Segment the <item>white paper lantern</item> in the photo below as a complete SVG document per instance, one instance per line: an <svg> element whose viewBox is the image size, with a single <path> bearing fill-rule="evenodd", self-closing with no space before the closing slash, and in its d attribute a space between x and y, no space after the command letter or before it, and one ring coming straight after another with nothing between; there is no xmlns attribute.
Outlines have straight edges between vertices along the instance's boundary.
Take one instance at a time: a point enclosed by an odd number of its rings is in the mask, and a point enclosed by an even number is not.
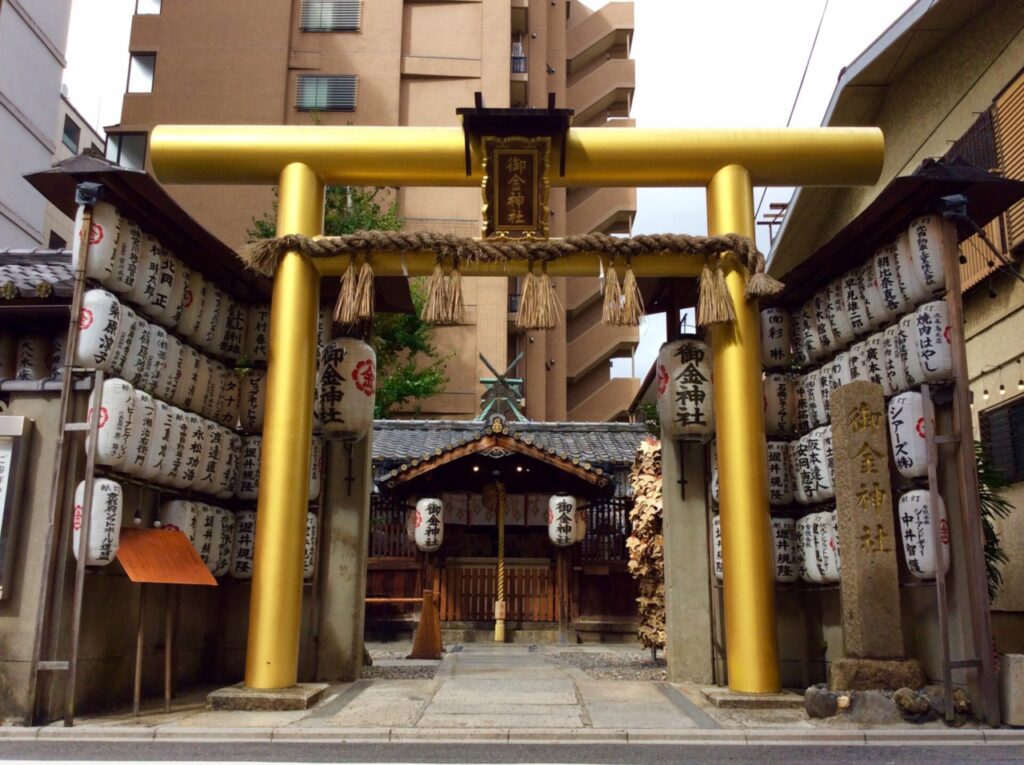
<svg viewBox="0 0 1024 765"><path fill-rule="evenodd" d="M203 502L196 502L197 512L197 529L194 545L201 559L211 573L215 571L219 562L220 544L224 525L218 521L217 508Z"/></svg>
<svg viewBox="0 0 1024 765"><path fill-rule="evenodd" d="M918 579L934 579L936 575L936 549L934 541L934 523L938 523L944 575L948 573L950 559L949 550L950 536L945 506L941 496L937 496L938 504L937 512L931 508L930 495L928 490L917 489L906 492L899 498L898 515L905 559L911 573Z"/></svg>
<svg viewBox="0 0 1024 765"><path fill-rule="evenodd" d="M794 388L796 399L795 417L796 425L796 432L801 433L808 431L814 426L812 409L813 405L813 394L812 381L808 379L809 375L801 375L794 378Z"/></svg>
<svg viewBox="0 0 1024 765"><path fill-rule="evenodd" d="M414 506L408 508L406 514L406 534L410 542L415 542L416 510Z"/></svg>
<svg viewBox="0 0 1024 765"><path fill-rule="evenodd" d="M829 317L830 311L827 288L821 288L810 300L813 314L813 325L817 334L820 350L816 358L821 358L831 354L838 348L838 338L834 335Z"/></svg>
<svg viewBox="0 0 1024 765"><path fill-rule="evenodd" d="M840 581L840 562L838 542L838 528L836 515L834 511L813 514L812 528L816 538L815 543L819 573L824 583L835 583Z"/></svg>
<svg viewBox="0 0 1024 765"><path fill-rule="evenodd" d="M915 255L908 231L902 231L896 238L894 243L897 249L899 270L908 295L908 309L930 298L932 292L923 281L920 273L915 263Z"/></svg>
<svg viewBox="0 0 1024 765"><path fill-rule="evenodd" d="M711 382L712 372L711 350L707 344L695 339L685 339L666 343L661 347L657 361L657 408L664 437L674 439L706 440L714 434L714 400Z"/></svg>
<svg viewBox="0 0 1024 765"><path fill-rule="evenodd" d="M900 286L900 279L898 271L896 248L893 244L876 250L873 260L874 277L873 286L881 298L881 311L879 323L886 324L898 317L909 307Z"/></svg>
<svg viewBox="0 0 1024 765"><path fill-rule="evenodd" d="M874 259L870 258L866 263L852 272L856 278L857 300L862 308L865 321L865 333L872 331L882 325L888 316L888 312L882 292L875 284Z"/></svg>
<svg viewBox="0 0 1024 765"><path fill-rule="evenodd" d="M78 327L78 337L74 359L75 366L102 370L108 372L112 371L112 363L122 327L122 309L116 297L111 293L101 289L93 289L85 292L82 298Z"/></svg>
<svg viewBox="0 0 1024 765"><path fill-rule="evenodd" d="M373 349L362 341L352 338L337 338L326 344L323 349L317 380L320 419L325 436L361 439L372 428L376 378L376 358Z"/></svg>
<svg viewBox="0 0 1024 765"><path fill-rule="evenodd" d="M133 365L129 363L130 355L137 331L147 324L129 306L121 304L121 328L110 364L110 374L132 380Z"/></svg>
<svg viewBox="0 0 1024 765"><path fill-rule="evenodd" d="M237 360L242 356L243 346L245 341L247 310L246 306L239 303L228 296L226 305L225 330L217 351L222 355Z"/></svg>
<svg viewBox="0 0 1024 765"><path fill-rule="evenodd" d="M143 318L136 316L132 324L131 339L120 373L124 378L139 387L143 387L149 365L150 348L153 341L153 326Z"/></svg>
<svg viewBox="0 0 1024 765"><path fill-rule="evenodd" d="M226 324L228 305L228 296L219 288L209 283L207 283L207 293L199 328L199 335L195 340L202 348L211 353L218 353L225 334L227 330Z"/></svg>
<svg viewBox="0 0 1024 765"><path fill-rule="evenodd" d="M577 525L576 543L582 543L586 537L588 526L587 513L586 508L580 507L577 511L576 527Z"/></svg>
<svg viewBox="0 0 1024 765"><path fill-rule="evenodd" d="M256 512L251 510L243 510L235 513L235 529L232 550L231 566L229 572L233 578L245 580L251 579L253 571L254 553L254 545L256 529Z"/></svg>
<svg viewBox="0 0 1024 765"><path fill-rule="evenodd" d="M179 369L177 373L178 378L174 386L172 402L177 406L187 408L193 398L198 380L199 353L189 345L182 343L179 361Z"/></svg>
<svg viewBox="0 0 1024 765"><path fill-rule="evenodd" d="M857 268L847 272L837 280L840 285L842 293L841 297L854 338L862 337L871 331L871 321L869 308L864 294L861 287L860 276L861 269Z"/></svg>
<svg viewBox="0 0 1024 765"><path fill-rule="evenodd" d="M312 512L307 512L307 520L305 532L304 561L304 579L311 579L314 575L316 567L316 557L318 530L318 520L316 514Z"/></svg>
<svg viewBox="0 0 1024 765"><path fill-rule="evenodd" d="M814 302L813 300L808 300L799 309L800 319L804 334L802 343L805 355L811 362L819 359L828 352L822 346L820 334L818 330Z"/></svg>
<svg viewBox="0 0 1024 765"><path fill-rule="evenodd" d="M798 561L801 579L806 582L819 585L822 581L817 562L816 541L812 525L814 513L796 520L795 531L797 539Z"/></svg>
<svg viewBox="0 0 1024 765"><path fill-rule="evenodd" d="M249 361L264 362L268 359L270 316L270 305L253 305L248 308L245 349L244 355Z"/></svg>
<svg viewBox="0 0 1024 765"><path fill-rule="evenodd" d="M416 508L414 539L419 550L426 552L432 552L439 549L443 541L444 526L443 521L443 504L439 498L424 498L417 501Z"/></svg>
<svg viewBox="0 0 1024 765"><path fill-rule="evenodd" d="M123 498L121 486L113 480L102 478L95 478L93 484L86 553L86 566L105 566L115 559L119 547L119 538L123 512ZM81 481L77 486L74 498L74 507L72 549L74 557L78 559L82 527L84 526L85 481Z"/></svg>
<svg viewBox="0 0 1024 765"><path fill-rule="evenodd" d="M183 308L182 303L188 276L188 269L167 248L161 248L157 262L157 271L156 282L151 292L146 295L146 303L143 307L144 311L165 327L174 327L180 319Z"/></svg>
<svg viewBox="0 0 1024 765"><path fill-rule="evenodd" d="M13 379L16 373L16 365L15 361L16 355L17 337L12 333L7 331L5 332L0 332L0 381L9 379Z"/></svg>
<svg viewBox="0 0 1024 765"><path fill-rule="evenodd" d="M96 463L101 465L116 466L124 462L126 454L128 436L130 432L135 411L135 401L134 390L130 384L118 378L104 380L102 387L102 399L100 403L98 415L98 433L96 449ZM91 422L97 399L97 388L89 396L87 422ZM86 449L90 449L90 436L86 437Z"/></svg>
<svg viewBox="0 0 1024 765"><path fill-rule="evenodd" d="M167 364L168 341L169 335L163 327L155 324L150 324L150 342L141 387L150 392L155 391L160 375L166 370Z"/></svg>
<svg viewBox="0 0 1024 765"><path fill-rule="evenodd" d="M952 361L951 331L947 304L943 299L923 304L915 313L912 349L911 351L918 359L923 380L927 382L947 381L953 378Z"/></svg>
<svg viewBox="0 0 1024 765"><path fill-rule="evenodd" d="M792 376L783 374L765 374L762 383L765 412L765 426L767 435L784 435L794 433L797 425L797 398L794 380Z"/></svg>
<svg viewBox="0 0 1024 765"><path fill-rule="evenodd" d="M793 494L795 501L801 504L812 504L815 500L816 485L811 468L811 460L810 455L811 445L806 434L795 441L789 443L790 470L793 481Z"/></svg>
<svg viewBox="0 0 1024 765"><path fill-rule="evenodd" d="M258 496L262 440L262 436L247 436L242 438L241 455L239 467L239 476L237 494L240 499L247 500L255 500Z"/></svg>
<svg viewBox="0 0 1024 765"><path fill-rule="evenodd" d="M216 508L216 521L220 529L220 533L217 546L216 560L212 572L215 577L220 577L227 574L231 566L235 527L235 519L233 513L223 508Z"/></svg>
<svg viewBox="0 0 1024 765"><path fill-rule="evenodd" d="M203 438L198 459L198 466L192 488L205 493L214 494L223 482L223 476L218 474L218 469L222 464L224 458L225 442L225 436L223 428L211 420L203 419Z"/></svg>
<svg viewBox="0 0 1024 765"><path fill-rule="evenodd" d="M266 371L252 369L241 379L240 386L239 417L242 429L248 433L262 433L265 406L266 384Z"/></svg>
<svg viewBox="0 0 1024 765"><path fill-rule="evenodd" d="M214 362L202 353L198 353L195 375L195 386L186 408L199 414L203 414L210 395L210 387L212 383L212 366Z"/></svg>
<svg viewBox="0 0 1024 765"><path fill-rule="evenodd" d="M163 249L158 240L143 232L138 261L138 267L135 283L125 297L136 305L141 312L147 316L154 317L154 310L150 300L156 293L159 279L160 265L160 260L163 254Z"/></svg>
<svg viewBox="0 0 1024 765"><path fill-rule="evenodd" d="M209 380L202 403L199 410L204 418L215 420L220 417L219 408L228 370L219 361L211 360L208 365L209 375Z"/></svg>
<svg viewBox="0 0 1024 765"><path fill-rule="evenodd" d="M167 337L167 346L165 364L158 372L156 383L153 393L158 398L165 401L174 401L177 387L181 377L183 358L185 354L184 346L178 338L168 332Z"/></svg>
<svg viewBox="0 0 1024 765"><path fill-rule="evenodd" d="M804 392L808 402L808 410L811 427L817 427L829 421L824 396L825 390L822 377L825 373L824 368L809 373L803 378Z"/></svg>
<svg viewBox="0 0 1024 765"><path fill-rule="evenodd" d="M723 581L724 569L723 561L721 528L720 515L715 513L712 518L712 545L713 567L715 576L718 581Z"/></svg>
<svg viewBox="0 0 1024 765"><path fill-rule="evenodd" d="M548 503L548 534L551 542L560 547L568 547L575 543L577 534L576 523L577 502L574 496L558 492L550 497Z"/></svg>
<svg viewBox="0 0 1024 765"><path fill-rule="evenodd" d="M173 410L170 405L154 398L153 402L154 408L149 440L146 450L143 465L138 474L142 480L166 484L166 479L163 474L164 460L171 461L168 457L168 448L172 437L173 421Z"/></svg>
<svg viewBox="0 0 1024 765"><path fill-rule="evenodd" d="M321 492L322 479L324 472L324 442L322 438L314 436L311 441L310 466L310 476L308 490L309 494L308 499L311 502L317 502Z"/></svg>
<svg viewBox="0 0 1024 765"><path fill-rule="evenodd" d="M189 272L182 300L182 313L177 325L177 330L195 343L197 338L204 308L207 291L207 282L199 271L192 268Z"/></svg>
<svg viewBox="0 0 1024 765"><path fill-rule="evenodd" d="M843 286L841 277L829 283L826 289L827 313L831 333L835 340L835 348L843 348L849 345L854 339L854 330L847 311Z"/></svg>
<svg viewBox="0 0 1024 765"><path fill-rule="evenodd" d="M884 332L880 332L870 335L864 342L864 350L863 359L864 375L863 379L874 384L880 385L885 393L888 387L885 363Z"/></svg>
<svg viewBox="0 0 1024 765"><path fill-rule="evenodd" d="M190 482L184 478L189 450L195 445L191 443L192 422L189 418L194 415L172 406L170 433L165 457L161 464L161 483L178 488L186 488Z"/></svg>
<svg viewBox="0 0 1024 765"><path fill-rule="evenodd" d="M131 426L128 433L125 457L117 466L120 470L134 476L142 477L145 469L146 459L153 436L153 429L156 412L156 406L153 397L144 391L137 389L134 391L135 405Z"/></svg>
<svg viewBox="0 0 1024 765"><path fill-rule="evenodd" d="M197 529L197 503L187 500L173 500L161 504L158 515L162 529L181 531L188 539L190 543L195 544Z"/></svg>
<svg viewBox="0 0 1024 765"><path fill-rule="evenodd" d="M907 392L894 396L890 401L888 407L888 417L894 464L901 475L908 478L915 478L927 475L927 455L926 442L927 424L924 417L922 394L915 392Z"/></svg>
<svg viewBox="0 0 1024 765"><path fill-rule="evenodd" d="M321 306L318 311L317 334L317 358L319 361L322 357L324 347L332 340L333 334L333 308L330 306Z"/></svg>
<svg viewBox="0 0 1024 765"><path fill-rule="evenodd" d="M33 333L19 337L16 349L16 360L15 379L25 381L40 381L46 379L50 376L51 362L51 349L49 336L41 333Z"/></svg>
<svg viewBox="0 0 1024 765"><path fill-rule="evenodd" d="M811 431L805 438L809 447L807 454L809 461L807 468L814 487L812 497L815 502L823 502L835 497L834 480L834 461L832 445L832 433L831 426L823 426Z"/></svg>
<svg viewBox="0 0 1024 765"><path fill-rule="evenodd" d="M219 403L216 409L216 420L221 424L233 429L237 426L239 417L239 408L241 389L241 379L239 373L236 369L227 368L223 377Z"/></svg>
<svg viewBox="0 0 1024 765"><path fill-rule="evenodd" d="M891 396L906 390L909 386L906 375L905 365L900 355L900 329L898 323L889 326L883 333L883 341L884 363L886 374L885 382L883 388L886 396Z"/></svg>
<svg viewBox="0 0 1024 765"><path fill-rule="evenodd" d="M215 487L215 496L225 499L234 495L237 487L242 448L242 438L235 433L225 428L224 433L224 448L222 452L222 459L217 468L217 473L221 478L220 484Z"/></svg>
<svg viewBox="0 0 1024 765"><path fill-rule="evenodd" d="M88 241L88 257L85 263L85 273L87 278L99 281L107 286L115 269L115 262L117 254L117 243L121 233L122 218L117 208L106 202L97 202L92 209L92 218ZM74 255L73 266L77 267L82 254L81 234L84 224L84 206L79 206L74 223L72 245Z"/></svg>
<svg viewBox="0 0 1024 765"><path fill-rule="evenodd" d="M143 234L139 225L134 221L122 215L120 234L117 241L113 269L106 284L112 290L126 297L134 287L138 278L140 253L143 245Z"/></svg>
<svg viewBox="0 0 1024 765"><path fill-rule="evenodd" d="M789 451L789 446L787 442L779 441L767 441L766 447L767 459L767 469L769 496L769 503L775 505L786 505L792 503L794 498L794 482L790 466Z"/></svg>
<svg viewBox="0 0 1024 765"><path fill-rule="evenodd" d="M719 503L720 484L718 466L717 443L715 441L710 442L708 451L710 467L709 466L710 478L710 492L712 500L715 504Z"/></svg>
<svg viewBox="0 0 1024 765"><path fill-rule="evenodd" d="M50 340L51 353L50 356L50 369L49 376L53 379L61 379L63 374L66 361L67 333L63 328L51 335ZM0 380L3 377L2 370L0 370ZM2 366L3 361L0 361L0 366ZM0 340L0 345L2 345L2 340ZM0 354L2 354L2 349L0 349Z"/></svg>
<svg viewBox="0 0 1024 765"><path fill-rule="evenodd" d="M847 353L851 380L867 380L867 366L866 362L867 344L866 339L851 345Z"/></svg>
<svg viewBox="0 0 1024 765"><path fill-rule="evenodd" d="M177 479L182 488L190 487L201 491L201 461L204 450L208 448L207 443L206 421L197 414L189 412L184 415L188 425L187 438L185 445L182 463L178 472Z"/></svg>
<svg viewBox="0 0 1024 765"><path fill-rule="evenodd" d="M791 341L792 331L789 312L782 308L763 308L760 313L762 365L769 368L786 366L792 362Z"/></svg>
<svg viewBox="0 0 1024 765"><path fill-rule="evenodd" d="M799 569L798 558L796 550L797 544L794 518L771 517L771 524L774 561L775 581L781 583L788 583L796 581L799 577Z"/></svg>
<svg viewBox="0 0 1024 765"><path fill-rule="evenodd" d="M944 252L945 246L944 228L953 224L947 222L939 215L930 214L918 218L912 221L908 229L909 238L912 254L912 265L919 282L924 285L928 295L945 290Z"/></svg>
<svg viewBox="0 0 1024 765"><path fill-rule="evenodd" d="M799 365L804 365L810 362L810 358L807 340L811 330L808 317L800 308L790 314L791 334L790 338L792 357L792 363Z"/></svg>
<svg viewBox="0 0 1024 765"><path fill-rule="evenodd" d="M899 330L896 341L896 351L902 364L908 387L915 387L925 380L916 348L915 337L917 333L915 312L903 316L898 323Z"/></svg>

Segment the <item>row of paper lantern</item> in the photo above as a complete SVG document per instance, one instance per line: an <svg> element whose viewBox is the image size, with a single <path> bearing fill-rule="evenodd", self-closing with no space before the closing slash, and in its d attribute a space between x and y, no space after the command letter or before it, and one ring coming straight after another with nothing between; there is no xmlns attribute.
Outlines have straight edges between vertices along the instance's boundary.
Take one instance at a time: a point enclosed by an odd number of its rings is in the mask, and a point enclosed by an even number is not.
<svg viewBox="0 0 1024 765"><path fill-rule="evenodd" d="M881 248L862 266L849 271L831 282L792 314L778 308L766 309L761 315L762 362L767 367L783 367L792 363L805 364L819 360L853 344L855 340L889 324L945 289L943 250L945 221L938 215L927 215L918 218L890 244Z"/></svg>
<svg viewBox="0 0 1024 765"><path fill-rule="evenodd" d="M771 526L775 581L783 583L793 582L799 578L814 584L834 583L840 581L841 571L837 512L832 510L807 514L799 519L771 517ZM937 511L932 510L928 490L914 489L901 494L898 505L898 520L905 560L910 573L917 579L935 579L937 555L933 527L938 524L943 572L948 573L950 560L949 547L949 531L944 503L939 495ZM716 578L722 582L724 571L720 515L715 514L712 521L713 567Z"/></svg>
<svg viewBox="0 0 1024 765"><path fill-rule="evenodd" d="M579 508L576 498L569 494L557 493L550 497L548 503L547 526L549 540L557 547L567 547L580 542L585 538L587 530L587 521L585 512ZM406 530L408 538L415 543L418 549L425 552L434 552L442 546L444 534L443 501L438 498L420 498L408 512L406 518Z"/></svg>
<svg viewBox="0 0 1024 765"><path fill-rule="evenodd" d="M840 353L818 369L796 377L780 373L765 373L763 381L766 432L770 435L789 435L830 423L830 396L835 389L854 380L868 381L882 386L884 395L890 397L923 383L931 383L949 380L953 376L947 305L944 301L933 301L922 306L914 313L908 314L899 322Z"/></svg>
<svg viewBox="0 0 1024 765"><path fill-rule="evenodd" d="M98 369L123 378L157 398L234 428L238 418L239 380L235 372L183 342L160 326L148 322L106 290L94 289L83 294L74 362L76 366Z"/></svg>
<svg viewBox="0 0 1024 765"><path fill-rule="evenodd" d="M39 381L50 379L60 379L63 372L64 360L64 349L66 342L66 329L52 334L34 332L17 336L8 332L0 332L0 380Z"/></svg>
<svg viewBox="0 0 1024 765"><path fill-rule="evenodd" d="M186 535L210 570L216 576L229 575L237 579L250 579L252 575L256 533L256 511L242 510L235 513L200 502L174 500L161 505L159 515L162 528L179 530ZM304 579L310 579L314 575L318 532L318 519L315 513L307 511L304 551Z"/></svg>
<svg viewBox="0 0 1024 765"><path fill-rule="evenodd" d="M104 381L98 423L96 463L144 480L177 489L189 489L224 499L235 495L244 500L257 499L258 491L262 436L243 437L219 424L169 405L117 378ZM314 436L311 443L311 458L308 491L312 502L320 495L324 466L324 443L320 437ZM90 395L89 418L95 406L96 395L96 390Z"/></svg>
<svg viewBox="0 0 1024 765"><path fill-rule="evenodd" d="M710 346L699 340L688 338L666 343L660 349L656 363L657 409L664 437L673 439L705 441L713 435L715 424L712 382L712 360Z"/></svg>
<svg viewBox="0 0 1024 765"><path fill-rule="evenodd" d="M86 277L97 281L139 308L141 312L165 328L174 330L208 352L237 360L242 355L246 334L247 307L233 299L199 272L189 268L135 222L123 215L112 204L101 202L93 206L88 255L85 265ZM84 207L80 207L75 222L75 258L79 257L79 234L83 225Z"/></svg>

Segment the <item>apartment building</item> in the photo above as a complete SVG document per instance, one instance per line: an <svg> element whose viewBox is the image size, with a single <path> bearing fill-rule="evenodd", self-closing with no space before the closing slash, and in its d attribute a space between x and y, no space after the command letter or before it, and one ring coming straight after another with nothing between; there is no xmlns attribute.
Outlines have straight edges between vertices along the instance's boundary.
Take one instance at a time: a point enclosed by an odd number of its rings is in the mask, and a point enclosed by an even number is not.
<svg viewBox="0 0 1024 765"><path fill-rule="evenodd" d="M45 199L23 179L23 175L48 167L58 149L60 92L70 15L71 0L1 0L0 5L0 247L49 247Z"/></svg>
<svg viewBox="0 0 1024 765"><path fill-rule="evenodd" d="M575 109L574 126L629 126L635 64L629 57L633 18L632 3L610 3L594 12L577 0L240 0L138 0L130 38L130 69L120 125L108 128L107 157L127 167L145 167L147 132L156 124L459 125L456 108L471 105L478 90L488 107L544 107L553 92L558 106ZM514 372L525 380L525 410L530 419L596 421L621 418L638 386L634 378L610 378L610 359L630 355L637 344L637 329L601 326L598 278L562 280L556 286L566 311L556 330L518 333L513 322L518 286L506 278L467 278L465 324L436 330L436 345L450 357L448 390L421 405L417 417L471 419L479 410L480 378L490 374L479 360L481 353L500 371L522 351L524 358ZM628 233L636 207L635 189L552 189L551 236L591 232ZM264 187L171 187L170 191L195 218L232 247L242 244L251 219L272 207L271 191ZM480 193L476 189L399 188L397 198L408 229L480 235Z"/></svg>

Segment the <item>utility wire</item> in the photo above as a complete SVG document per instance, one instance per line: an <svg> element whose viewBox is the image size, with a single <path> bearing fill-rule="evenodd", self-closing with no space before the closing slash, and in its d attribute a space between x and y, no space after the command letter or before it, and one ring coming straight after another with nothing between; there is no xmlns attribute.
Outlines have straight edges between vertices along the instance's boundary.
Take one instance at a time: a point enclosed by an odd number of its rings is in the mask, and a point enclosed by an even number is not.
<svg viewBox="0 0 1024 765"><path fill-rule="evenodd" d="M830 0L825 0L822 12L819 21L798 87L786 124L786 128L790 126L800 97L821 30L828 6ZM767 190L767 186L762 188L762 193L755 212L754 219L756 221L765 198Z"/></svg>

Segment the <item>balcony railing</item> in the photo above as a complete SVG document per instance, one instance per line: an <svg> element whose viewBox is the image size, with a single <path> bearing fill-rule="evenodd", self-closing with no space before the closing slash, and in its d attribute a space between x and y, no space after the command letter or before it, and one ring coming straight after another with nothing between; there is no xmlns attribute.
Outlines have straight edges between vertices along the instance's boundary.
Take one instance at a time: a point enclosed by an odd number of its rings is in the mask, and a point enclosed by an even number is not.
<svg viewBox="0 0 1024 765"><path fill-rule="evenodd" d="M511 72L514 74L527 74L527 56L511 56Z"/></svg>

